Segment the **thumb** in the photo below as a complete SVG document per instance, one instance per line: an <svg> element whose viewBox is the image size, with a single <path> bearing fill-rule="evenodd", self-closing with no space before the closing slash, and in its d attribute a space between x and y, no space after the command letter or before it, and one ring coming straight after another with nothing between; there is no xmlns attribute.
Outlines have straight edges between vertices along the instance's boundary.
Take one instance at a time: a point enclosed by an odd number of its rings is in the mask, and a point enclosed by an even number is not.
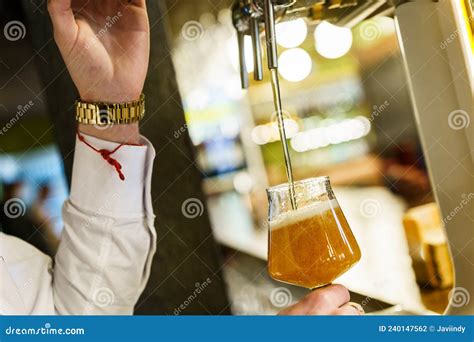
<svg viewBox="0 0 474 342"><path fill-rule="evenodd" d="M63 53L69 51L74 43L75 39L78 29L71 6L71 0L48 0L48 10L50 14L52 20L54 31L54 35L56 42Z"/></svg>

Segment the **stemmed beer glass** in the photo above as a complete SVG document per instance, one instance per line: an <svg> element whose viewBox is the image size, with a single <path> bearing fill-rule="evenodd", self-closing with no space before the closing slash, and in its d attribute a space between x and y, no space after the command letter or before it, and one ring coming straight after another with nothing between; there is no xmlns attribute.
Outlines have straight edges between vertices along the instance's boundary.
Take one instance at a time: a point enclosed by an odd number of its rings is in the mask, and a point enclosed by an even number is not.
<svg viewBox="0 0 474 342"><path fill-rule="evenodd" d="M268 270L272 278L287 283L313 289L329 284L349 269L360 260L361 254L358 244L336 199L330 184L329 177L320 177L294 182L296 209L292 209L289 187L288 183L267 189L269 204L269 237Z"/></svg>

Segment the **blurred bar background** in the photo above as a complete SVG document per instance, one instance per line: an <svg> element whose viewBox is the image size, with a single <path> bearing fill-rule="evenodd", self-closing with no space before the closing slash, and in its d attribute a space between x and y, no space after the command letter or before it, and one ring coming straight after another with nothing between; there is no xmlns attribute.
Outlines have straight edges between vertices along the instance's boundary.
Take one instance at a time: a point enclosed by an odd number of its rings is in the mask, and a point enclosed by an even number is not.
<svg viewBox="0 0 474 342"><path fill-rule="evenodd" d="M362 261L338 280L349 288L369 312L443 312L452 280L433 271L426 276L424 257L419 268L411 266L418 252L426 247L426 241L403 224L406 211L433 202L414 121L393 20L390 16L380 16L363 22L352 29L337 27L327 22L311 25L300 19L278 24L279 63L285 120L296 179L329 175L342 208L361 247ZM179 314L232 312L236 314L271 314L305 294L306 290L280 284L270 279L266 272L267 234L267 187L285 182L285 173L268 73L264 67L263 82L254 82L251 76L249 90L241 90L236 30L233 28L229 0L165 0L161 11L166 20L159 22L166 30L170 49L151 56L149 77L159 79L165 58L172 58L180 95L171 101L184 112L185 125L167 125L166 139L178 146L190 137L193 153L185 153L196 164L213 235L220 247L217 263L210 268L222 270L229 303L219 303L220 310L208 309L210 299L199 298L199 305L191 305ZM21 197L29 208L40 207L53 231L59 239L61 230L60 207L67 194L67 182L62 160L68 155L59 153L37 69L48 68L49 62L33 52L36 64L15 56L31 56L34 48L27 38L13 44L1 37L0 76L0 122L2 127L12 126L0 138L0 179L3 185L3 199ZM187 284L176 294L170 289L146 305L150 309L144 313L177 313L175 305L184 302L192 289ZM20 8L1 2L2 24L17 18ZM161 255L155 262L166 263L168 258L178 265L187 255ZM167 82L149 82L147 97L164 90L153 86L167 87ZM421 226L437 212L426 212L414 220ZM253 57L249 46L246 57L249 73L253 73ZM162 308L158 301L169 295L179 297ZM11 123L11 117L27 107L18 122ZM157 165L175 162L169 158L161 160L158 152ZM442 234L437 239L435 245L447 245ZM434 276L449 280L436 283L429 282ZM188 283L200 283L204 280L196 275ZM450 263L447 256L431 263ZM144 124L144 130L148 136L156 134ZM201 189L196 189L197 196L190 192L188 198L200 197ZM431 225L441 232L441 221ZM281 293L285 294L283 303L275 298ZM47 196L39 196L46 186Z"/></svg>

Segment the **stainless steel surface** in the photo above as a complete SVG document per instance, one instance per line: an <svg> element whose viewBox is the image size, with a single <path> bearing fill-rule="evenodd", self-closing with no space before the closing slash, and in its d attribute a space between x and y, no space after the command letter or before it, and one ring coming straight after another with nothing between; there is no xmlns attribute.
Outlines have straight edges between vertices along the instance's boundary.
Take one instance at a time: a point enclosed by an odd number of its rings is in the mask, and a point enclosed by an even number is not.
<svg viewBox="0 0 474 342"><path fill-rule="evenodd" d="M373 13L386 4L386 0L376 0L372 1L369 1L362 3L340 19L337 22L338 25L347 27L351 28L353 27L363 20L369 17Z"/></svg>
<svg viewBox="0 0 474 342"><path fill-rule="evenodd" d="M278 68L278 56L275 25L278 22L303 18L312 23L318 23L324 20L330 21L340 26L352 27L367 18L391 11L393 7L392 0L267 0L236 0L232 8L233 23L239 34L239 50L244 50L244 45L240 43L241 35L251 35L254 54L254 79L258 81L263 80L262 59L259 34L259 24L264 21L265 27L265 38L267 49L267 60L269 69ZM241 65L241 72L243 89L248 87L248 75L244 75L245 65ZM245 52L240 51L240 58Z"/></svg>
<svg viewBox="0 0 474 342"><path fill-rule="evenodd" d="M276 39L276 34L275 21L274 8L272 0L265 0L264 16L265 22L265 29L266 37L265 37L267 48L267 57L268 65L269 69L273 69L278 68L278 55Z"/></svg>
<svg viewBox="0 0 474 342"><path fill-rule="evenodd" d="M396 19L398 38L400 44L419 135L423 150L424 159L428 169L433 192L440 210L454 265L455 287L452 298L457 297L460 289L467 294L474 294L474 251L473 226L474 201L468 199L474 192L473 173L474 175L474 129L473 120L474 66L472 48L467 24L470 19L460 16L462 2L452 1L431 2L427 0L403 3L396 8ZM472 315L474 311L474 300L462 301L463 305L451 300L445 313L451 315ZM453 32L458 32L448 44L440 44ZM462 210L462 214L453 214Z"/></svg>
<svg viewBox="0 0 474 342"><path fill-rule="evenodd" d="M265 0L264 14L266 35L267 53L268 66L271 73L271 82L276 116L278 124L280 138L284 156L285 168L288 181L292 208L296 210L295 190L293 182L293 172L286 134L284 121L278 72L278 52L276 38L274 7L272 0Z"/></svg>
<svg viewBox="0 0 474 342"><path fill-rule="evenodd" d="M254 78L257 82L263 80L263 60L261 43L259 31L259 19L256 17L252 17L250 21L251 27L250 25L251 32L253 52L254 62Z"/></svg>
<svg viewBox="0 0 474 342"><path fill-rule="evenodd" d="M249 78L248 73L245 56L245 37L244 33L239 31L238 34L239 57L240 68L241 84L243 89L247 89L249 86Z"/></svg>
<svg viewBox="0 0 474 342"><path fill-rule="evenodd" d="M275 109L278 125L281 143L283 150L285 164L285 168L288 181L289 185L290 196L292 208L294 211L297 207L296 204L294 182L293 175L293 171L289 151L285 128L281 98L279 82L278 73L278 68L271 68L271 81L274 100Z"/></svg>

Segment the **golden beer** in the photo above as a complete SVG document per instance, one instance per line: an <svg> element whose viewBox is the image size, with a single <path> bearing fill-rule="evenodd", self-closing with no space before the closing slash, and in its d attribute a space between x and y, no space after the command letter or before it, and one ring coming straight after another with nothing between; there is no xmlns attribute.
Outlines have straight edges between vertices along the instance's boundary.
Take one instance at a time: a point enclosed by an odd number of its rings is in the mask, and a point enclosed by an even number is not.
<svg viewBox="0 0 474 342"><path fill-rule="evenodd" d="M268 269L271 276L276 280L312 289L329 284L349 269L361 259L361 251L343 213L329 186L329 180L325 178L305 181L311 181L328 182L325 186L319 188L316 198L312 200L310 195L306 200L301 192L308 189L308 184L299 185L296 193L303 198L297 210L288 209L269 219L269 242ZM315 191L314 186L311 191Z"/></svg>

